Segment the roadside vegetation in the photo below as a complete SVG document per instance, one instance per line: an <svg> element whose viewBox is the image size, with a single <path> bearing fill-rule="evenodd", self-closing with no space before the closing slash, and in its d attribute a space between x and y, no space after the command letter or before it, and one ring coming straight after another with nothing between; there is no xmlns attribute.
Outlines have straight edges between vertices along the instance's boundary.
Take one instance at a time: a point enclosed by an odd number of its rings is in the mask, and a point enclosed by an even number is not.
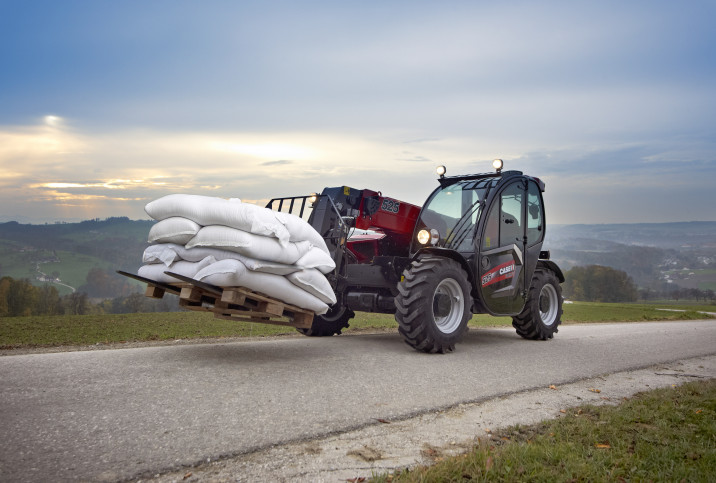
<svg viewBox="0 0 716 483"><path fill-rule="evenodd" d="M501 482L534 481L678 481L703 482L712 481L716 471L716 379L637 394L616 406L584 406L567 410L563 417L527 427L516 426L479 438L473 450L461 456L445 458L435 457L435 464L395 473L375 476L373 482L432 482L497 481Z"/></svg>
<svg viewBox="0 0 716 483"><path fill-rule="evenodd" d="M215 318L209 313L182 311L149 313L0 317L0 349L102 344L187 339L234 337L257 337L298 334L295 329L288 327L230 321ZM709 318L704 313L695 311L716 312L716 305L676 305L662 306L638 304L619 304L575 302L564 305L563 324L627 321L688 320ZM397 331L397 324L391 315L358 312L345 333L380 330ZM473 316L469 324L472 328L511 326L511 317L495 317L482 314ZM681 311L666 311L659 308L667 308Z"/></svg>

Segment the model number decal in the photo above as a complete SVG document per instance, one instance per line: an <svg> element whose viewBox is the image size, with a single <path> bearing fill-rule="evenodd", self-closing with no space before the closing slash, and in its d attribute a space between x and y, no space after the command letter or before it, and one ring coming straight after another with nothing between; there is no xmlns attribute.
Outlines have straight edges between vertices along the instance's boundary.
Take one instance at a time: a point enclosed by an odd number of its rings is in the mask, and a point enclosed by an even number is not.
<svg viewBox="0 0 716 483"><path fill-rule="evenodd" d="M399 212L400 204L400 202L391 199L385 198L384 199L381 206L381 210L384 211L396 214Z"/></svg>
<svg viewBox="0 0 716 483"><path fill-rule="evenodd" d="M515 261L510 261L499 265L483 275L481 282L482 288L506 279L514 277L515 269Z"/></svg>

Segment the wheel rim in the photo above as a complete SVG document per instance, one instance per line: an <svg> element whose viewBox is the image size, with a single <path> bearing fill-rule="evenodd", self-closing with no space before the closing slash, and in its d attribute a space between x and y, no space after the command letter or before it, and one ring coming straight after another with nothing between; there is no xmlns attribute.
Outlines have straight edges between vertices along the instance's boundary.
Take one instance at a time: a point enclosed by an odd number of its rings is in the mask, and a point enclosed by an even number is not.
<svg viewBox="0 0 716 483"><path fill-rule="evenodd" d="M433 317L437 328L444 334L451 334L460 326L463 316L464 309L463 305L463 292L461 286L456 280L448 278L443 280L436 288L433 298Z"/></svg>
<svg viewBox="0 0 716 483"><path fill-rule="evenodd" d="M322 315L323 319L328 322L334 322L341 318L347 309L345 306L339 305L335 305L329 308L328 312Z"/></svg>
<svg viewBox="0 0 716 483"><path fill-rule="evenodd" d="M543 323L547 326L553 325L557 318L558 306L558 297L557 292L554 286L548 283L543 286L540 292L539 303L539 307L540 317Z"/></svg>

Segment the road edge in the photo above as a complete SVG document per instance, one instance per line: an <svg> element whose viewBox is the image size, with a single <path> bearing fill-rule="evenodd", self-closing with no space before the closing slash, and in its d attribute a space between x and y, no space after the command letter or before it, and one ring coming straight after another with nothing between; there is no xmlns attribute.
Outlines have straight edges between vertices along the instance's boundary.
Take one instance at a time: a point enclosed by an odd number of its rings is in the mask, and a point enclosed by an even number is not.
<svg viewBox="0 0 716 483"><path fill-rule="evenodd" d="M205 461L153 476L148 480L157 483L184 481L250 481L261 480L284 481L343 481L430 463L439 458L464 453L474 446L478 439L489 439L493 431L518 424L527 425L562 416L563 410L584 404L617 404L637 393L663 387L676 386L692 380L716 378L716 354L584 379L569 383L513 393L477 402L466 403L397 421L376 420L374 425L319 438L282 444L249 453L213 459L210 455Z"/></svg>

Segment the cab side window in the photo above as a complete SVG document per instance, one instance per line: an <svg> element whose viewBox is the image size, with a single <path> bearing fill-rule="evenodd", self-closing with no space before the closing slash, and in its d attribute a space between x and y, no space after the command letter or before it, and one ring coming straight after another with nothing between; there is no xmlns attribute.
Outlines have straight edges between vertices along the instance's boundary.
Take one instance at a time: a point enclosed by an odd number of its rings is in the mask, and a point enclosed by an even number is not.
<svg viewBox="0 0 716 483"><path fill-rule="evenodd" d="M537 185L531 180L528 185L527 198L527 229L528 245L532 245L541 241L544 236L544 212L541 194Z"/></svg>
<svg viewBox="0 0 716 483"><path fill-rule="evenodd" d="M482 249L488 249L498 247L499 239L499 204L494 204L490 210L485 227L485 230L482 243Z"/></svg>
<svg viewBox="0 0 716 483"><path fill-rule="evenodd" d="M506 188L502 193L501 198L500 237L500 246L504 246L522 242L524 224L522 218L522 212L524 192L520 183L514 183Z"/></svg>
<svg viewBox="0 0 716 483"><path fill-rule="evenodd" d="M522 242L524 222L523 217L523 201L525 196L525 192L520 183L514 183L506 188L500 196L499 202L492 206L488 215L485 227L485 231L482 243L482 249L488 249L495 248L499 246L504 246Z"/></svg>

